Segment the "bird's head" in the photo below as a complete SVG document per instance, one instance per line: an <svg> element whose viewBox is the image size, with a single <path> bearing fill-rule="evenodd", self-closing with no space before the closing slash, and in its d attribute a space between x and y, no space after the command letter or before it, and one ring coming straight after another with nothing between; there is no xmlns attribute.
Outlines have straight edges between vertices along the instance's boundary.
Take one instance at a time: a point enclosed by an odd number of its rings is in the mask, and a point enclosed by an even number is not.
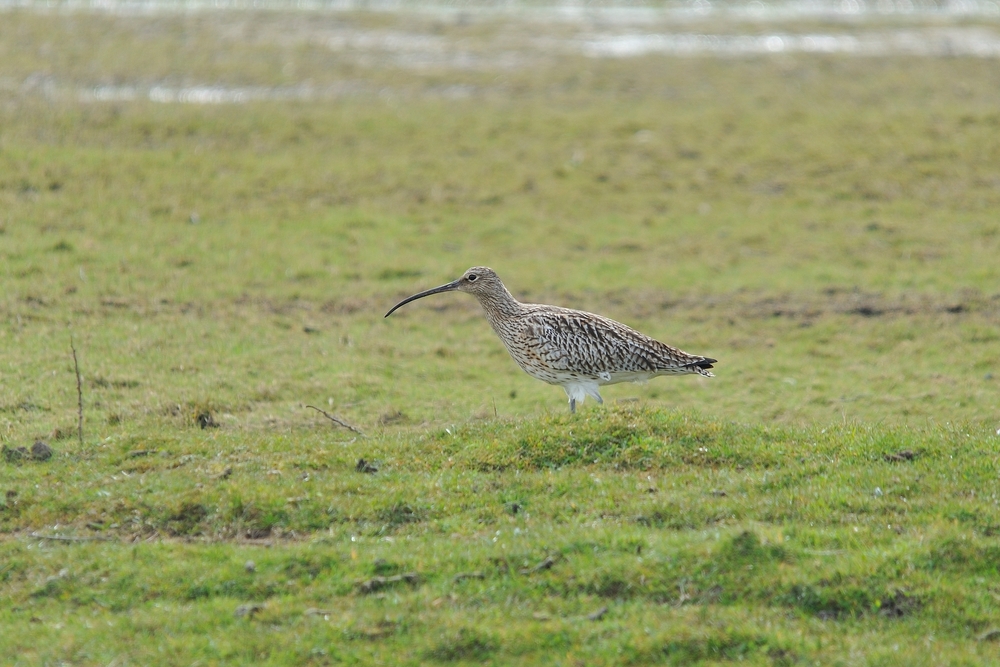
<svg viewBox="0 0 1000 667"><path fill-rule="evenodd" d="M503 289L502 283L495 272L491 269L487 267L472 267L465 272L462 277L451 284L456 284L456 290L476 295L493 293Z"/></svg>
<svg viewBox="0 0 1000 667"><path fill-rule="evenodd" d="M412 295L395 305L384 317L387 317L400 307L412 301L435 294L451 291L459 291L469 293L479 298L487 297L496 294L504 294L506 290L496 273L488 267L472 267L465 272L461 278L441 286Z"/></svg>

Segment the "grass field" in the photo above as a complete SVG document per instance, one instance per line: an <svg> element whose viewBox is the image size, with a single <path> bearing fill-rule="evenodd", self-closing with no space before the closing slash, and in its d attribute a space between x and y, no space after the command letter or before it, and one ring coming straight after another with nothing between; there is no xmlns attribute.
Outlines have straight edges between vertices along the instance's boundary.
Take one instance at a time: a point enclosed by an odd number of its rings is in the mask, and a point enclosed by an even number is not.
<svg viewBox="0 0 1000 667"><path fill-rule="evenodd" d="M0 656L13 665L559 664L983 665L1000 663L1000 261L1000 66L991 58L815 55L591 58L549 43L571 44L583 27L499 15L356 13L112 13L9 11L0 13L0 432ZM717 378L688 377L604 388L606 403L569 414L563 391L528 378L507 356L471 298L453 293L417 301L385 320L381 316L403 296L452 280L476 263L494 267L519 299L598 311L690 352L718 358ZM857 30L853 23L711 24L691 20L682 31L751 34ZM77 392L71 341L82 373L84 438L77 441ZM17 455L38 438L55 450L47 462ZM904 21L908 31L939 30L944 18ZM190 104L177 101L219 92L232 103ZM996 22L966 18L957 27L997 31ZM327 410L362 433L338 427L307 405ZM896 29L892 18L873 19L873 30Z"/></svg>

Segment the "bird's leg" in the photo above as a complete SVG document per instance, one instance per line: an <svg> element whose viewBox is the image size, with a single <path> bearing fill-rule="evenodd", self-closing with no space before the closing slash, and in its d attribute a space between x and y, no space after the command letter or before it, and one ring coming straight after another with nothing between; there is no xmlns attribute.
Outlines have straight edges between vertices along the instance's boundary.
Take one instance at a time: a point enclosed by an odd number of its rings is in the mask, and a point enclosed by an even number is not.
<svg viewBox="0 0 1000 667"><path fill-rule="evenodd" d="M575 398L570 398L569 402L570 406L571 414L575 414L576 408L576 402Z"/></svg>
<svg viewBox="0 0 1000 667"><path fill-rule="evenodd" d="M599 404L603 404L603 400L595 383L595 385L585 387L584 390L585 394L591 397Z"/></svg>

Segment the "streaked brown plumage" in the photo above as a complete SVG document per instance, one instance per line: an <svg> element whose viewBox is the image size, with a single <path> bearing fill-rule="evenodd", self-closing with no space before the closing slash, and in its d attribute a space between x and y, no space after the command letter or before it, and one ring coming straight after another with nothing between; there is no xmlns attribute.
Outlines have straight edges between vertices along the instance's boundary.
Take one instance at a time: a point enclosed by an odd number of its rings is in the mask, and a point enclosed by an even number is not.
<svg viewBox="0 0 1000 667"><path fill-rule="evenodd" d="M385 317L407 303L429 295L455 290L469 293L477 298L495 332L519 366L531 376L551 384L562 386L568 395L571 411L589 395L599 403L603 403L598 386L628 381L643 381L662 375L699 374L710 378L715 359L689 354L651 338L616 321L587 312L540 304L522 304L513 297L492 269L485 267L472 267L458 280L411 296L394 306Z"/></svg>

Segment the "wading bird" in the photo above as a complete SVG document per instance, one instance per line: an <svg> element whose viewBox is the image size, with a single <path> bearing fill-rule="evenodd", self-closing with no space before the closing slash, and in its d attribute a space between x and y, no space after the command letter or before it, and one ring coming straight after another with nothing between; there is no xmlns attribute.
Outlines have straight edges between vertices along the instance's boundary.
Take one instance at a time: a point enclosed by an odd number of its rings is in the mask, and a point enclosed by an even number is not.
<svg viewBox="0 0 1000 667"><path fill-rule="evenodd" d="M599 403L603 403L597 387L626 381L641 382L662 375L698 374L710 378L715 359L689 354L651 338L609 318L587 312L540 304L523 304L515 299L492 269L485 267L472 267L457 280L413 295L398 303L385 314L386 318L403 305L430 295L452 291L467 292L478 299L493 329L517 364L532 377L563 388L568 395L571 413L589 395Z"/></svg>

